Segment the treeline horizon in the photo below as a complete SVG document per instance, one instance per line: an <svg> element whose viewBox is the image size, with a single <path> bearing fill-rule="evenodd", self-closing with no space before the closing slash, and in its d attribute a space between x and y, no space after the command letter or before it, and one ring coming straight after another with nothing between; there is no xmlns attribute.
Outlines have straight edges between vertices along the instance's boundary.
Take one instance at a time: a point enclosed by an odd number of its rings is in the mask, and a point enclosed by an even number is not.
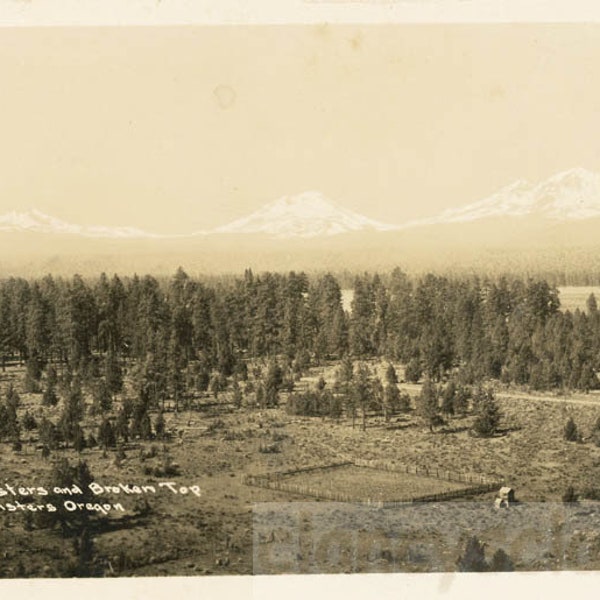
<svg viewBox="0 0 600 600"><path fill-rule="evenodd" d="M455 279L472 277L495 280L502 278L543 279L551 285L561 287L600 287L600 262L594 249L575 249L570 257L570 249L553 249L547 257L544 253L531 256L525 247L520 253L513 249L499 250L482 249L480 253L474 252L464 254L440 249L432 260L405 255L398 262L391 253L384 261L372 257L369 250L350 256L336 256L335 262L328 256L317 253L304 260L296 260L298 256L290 255L288 260L267 261L253 260L251 254L233 262L235 266L224 267L216 257L214 261L210 255L200 262L167 255L146 265L133 262L127 266L116 260L93 260L87 265L83 254L79 261L68 261L61 267L38 264L31 258L24 266L12 267L5 262L0 262L0 281L12 279L40 280L47 276L57 279L68 279L79 273L85 280L94 281L108 273L117 273L122 280L151 274L162 284L170 279L180 264L193 279L209 285L232 282L249 268L258 276L269 273L303 272L311 282L328 274L333 275L343 289L352 288L355 277L366 273L387 279L398 264L411 277L422 277L428 274ZM45 262L60 263L60 258Z"/></svg>

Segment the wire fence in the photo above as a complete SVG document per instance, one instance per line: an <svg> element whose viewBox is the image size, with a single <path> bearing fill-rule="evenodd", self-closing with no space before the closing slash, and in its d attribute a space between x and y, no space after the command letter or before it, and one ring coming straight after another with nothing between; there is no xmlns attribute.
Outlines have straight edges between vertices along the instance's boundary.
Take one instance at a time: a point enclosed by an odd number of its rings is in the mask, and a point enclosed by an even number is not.
<svg viewBox="0 0 600 600"><path fill-rule="evenodd" d="M356 466L397 473L403 473L449 481L483 486L488 485L499 485L497 480L479 474L464 472L457 472L436 468L419 467L415 465L408 465L383 461L378 461L357 459L352 462Z"/></svg>
<svg viewBox="0 0 600 600"><path fill-rule="evenodd" d="M453 472L439 469L430 469L409 465L403 465L378 461L358 460L317 466L305 467L291 470L259 475L244 475L242 479L244 484L252 486L332 501L364 504L387 508L398 506L405 503L434 502L459 498L488 492L498 488L502 482L477 474ZM433 494L419 495L401 495L396 499L387 501L369 497L359 498L355 495L346 494L304 484L297 484L289 480L292 476L303 473L330 470L345 466L353 466L400 474L409 474L421 477L466 484L461 488Z"/></svg>

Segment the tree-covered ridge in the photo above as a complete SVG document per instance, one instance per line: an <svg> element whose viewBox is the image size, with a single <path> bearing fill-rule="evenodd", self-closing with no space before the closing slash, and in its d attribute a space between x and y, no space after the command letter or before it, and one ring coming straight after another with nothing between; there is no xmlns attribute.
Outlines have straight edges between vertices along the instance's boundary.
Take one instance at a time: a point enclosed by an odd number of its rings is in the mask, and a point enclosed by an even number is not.
<svg viewBox="0 0 600 600"><path fill-rule="evenodd" d="M105 405L122 386L122 369L131 369L140 397L157 404L169 397L177 402L189 385L218 393L224 378L242 379L249 359L275 358L287 367L298 368L347 356L359 360L382 357L405 364L405 379L416 380L423 376L436 382L453 373L464 383L475 383L489 378L531 386L536 389L567 388L587 390L596 387L600 358L600 315L594 296L590 297L587 311L561 311L557 289L542 280L513 278L483 279L473 277L409 276L398 269L389 274L356 276L351 311L344 311L339 281L330 274L313 278L301 273L263 273L257 276L248 269L242 277L207 283L190 277L180 268L172 278L161 281L149 275L126 278L102 276L96 280L85 280L77 275L69 279L47 277L35 280L12 278L0 282L0 355L3 361L18 359L27 362L28 386L34 391L44 375L46 400L51 404L58 371L64 386L64 372L69 374L76 398L80 378L98 380L95 398Z"/></svg>

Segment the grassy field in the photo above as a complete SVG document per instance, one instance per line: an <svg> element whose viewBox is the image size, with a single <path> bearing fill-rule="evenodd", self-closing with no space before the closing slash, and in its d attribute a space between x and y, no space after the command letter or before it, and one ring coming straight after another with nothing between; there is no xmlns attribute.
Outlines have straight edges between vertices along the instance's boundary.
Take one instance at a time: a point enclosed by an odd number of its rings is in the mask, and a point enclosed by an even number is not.
<svg viewBox="0 0 600 600"><path fill-rule="evenodd" d="M334 492L353 498L357 501L387 502L402 501L414 497L424 496L465 489L469 486L460 483L405 473L392 473L380 470L351 465L345 465L334 469L309 471L286 477L286 481L301 486L307 486L317 491Z"/></svg>
<svg viewBox="0 0 600 600"><path fill-rule="evenodd" d="M569 508L560 501L569 484L578 491L597 486L600 479L600 449L586 439L600 413L600 399L596 393L566 396L530 394L505 387L497 396L503 415L502 432L490 440L470 436L472 417L454 418L433 434L413 411L387 422L371 416L365 432L345 421L289 416L283 407L264 411L231 408L226 392L215 399L200 399L197 412L166 412L167 427L181 433L170 441L135 441L127 445L120 459L115 450L58 450L45 459L37 447L37 432L26 433L22 450L14 451L8 443L0 444L1 484L40 485L46 482L54 460L62 456L86 460L98 484L158 485L169 481L178 487L197 485L203 490L200 496L161 490L144 498L111 493L102 496L102 502L123 503L125 513L110 513L94 535L98 563L109 576L241 574L260 572L330 572L422 571L451 569L468 533L481 535L491 549L501 547L512 556L520 569L600 568L598 504L588 501ZM483 474L514 487L521 505L499 512L493 508L494 491L469 500L382 511L313 500L303 496L243 485L243 474L259 474L359 459L402 463L424 468ZM0 540L5 558L0 566L1 576L60 577L65 561L73 557L73 543L56 532L36 528L20 513L0 512ZM398 487L392 475L349 468L334 475L327 473L313 484L392 495ZM302 536L309 531L319 532L319 522L326 528L332 558L321 559L320 550L302 548L290 564L265 559L285 536ZM44 414L56 420L61 408L42 408L40 395L22 392L23 368L9 368L0 381L3 390L12 380L21 395L20 415L27 409L39 420ZM534 523L537 532L560 531L561 550L548 549L551 539L541 544L525 543L519 533ZM573 416L584 437L584 443L566 443L561 433L568 416ZM167 461L178 466L178 474L166 478L153 475L153 470ZM318 376L332 377L335 364L309 372L306 381L315 381ZM95 431L100 418L86 416L85 429ZM446 540L443 553L434 554L443 531ZM306 530L298 510L309 519ZM405 386L414 396L419 386ZM260 451L267 446L276 448L273 453Z"/></svg>
<svg viewBox="0 0 600 600"><path fill-rule="evenodd" d="M586 310L586 302L592 292L600 303L600 287L596 286L562 286L558 288L559 290L559 296L562 309L573 311L577 309L582 310ZM344 310L350 311L354 293L354 289L342 289L342 301Z"/></svg>
<svg viewBox="0 0 600 600"><path fill-rule="evenodd" d="M595 295L597 301L600 301L600 287L596 287L590 286L586 287L582 286L562 286L564 287L559 287L561 308L572 311L577 309L582 310L586 310L586 303L591 293Z"/></svg>

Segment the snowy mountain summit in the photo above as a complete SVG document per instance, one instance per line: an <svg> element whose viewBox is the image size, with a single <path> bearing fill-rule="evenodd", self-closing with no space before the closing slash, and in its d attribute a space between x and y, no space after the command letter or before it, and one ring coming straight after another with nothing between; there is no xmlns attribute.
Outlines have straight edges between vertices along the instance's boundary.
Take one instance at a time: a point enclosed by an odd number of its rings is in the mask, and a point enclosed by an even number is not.
<svg viewBox="0 0 600 600"><path fill-rule="evenodd" d="M214 230L214 233L261 233L280 238L329 236L343 233L367 230L376 231L391 231L398 227L382 223L336 205L327 199L319 192L311 191L292 196L285 196L247 216Z"/></svg>
<svg viewBox="0 0 600 600"><path fill-rule="evenodd" d="M535 185L523 180L517 181L483 200L458 208L448 209L434 217L406 223L405 227L409 226L451 223L470 222L488 218L507 217L525 217L558 221L574 221L600 217L600 174L577 168L559 173Z"/></svg>
<svg viewBox="0 0 600 600"><path fill-rule="evenodd" d="M83 226L69 223L48 215L36 209L31 209L23 212L13 211L0 216L0 232L28 232L50 234L66 234L97 238L130 238L157 237L136 228L127 227Z"/></svg>

